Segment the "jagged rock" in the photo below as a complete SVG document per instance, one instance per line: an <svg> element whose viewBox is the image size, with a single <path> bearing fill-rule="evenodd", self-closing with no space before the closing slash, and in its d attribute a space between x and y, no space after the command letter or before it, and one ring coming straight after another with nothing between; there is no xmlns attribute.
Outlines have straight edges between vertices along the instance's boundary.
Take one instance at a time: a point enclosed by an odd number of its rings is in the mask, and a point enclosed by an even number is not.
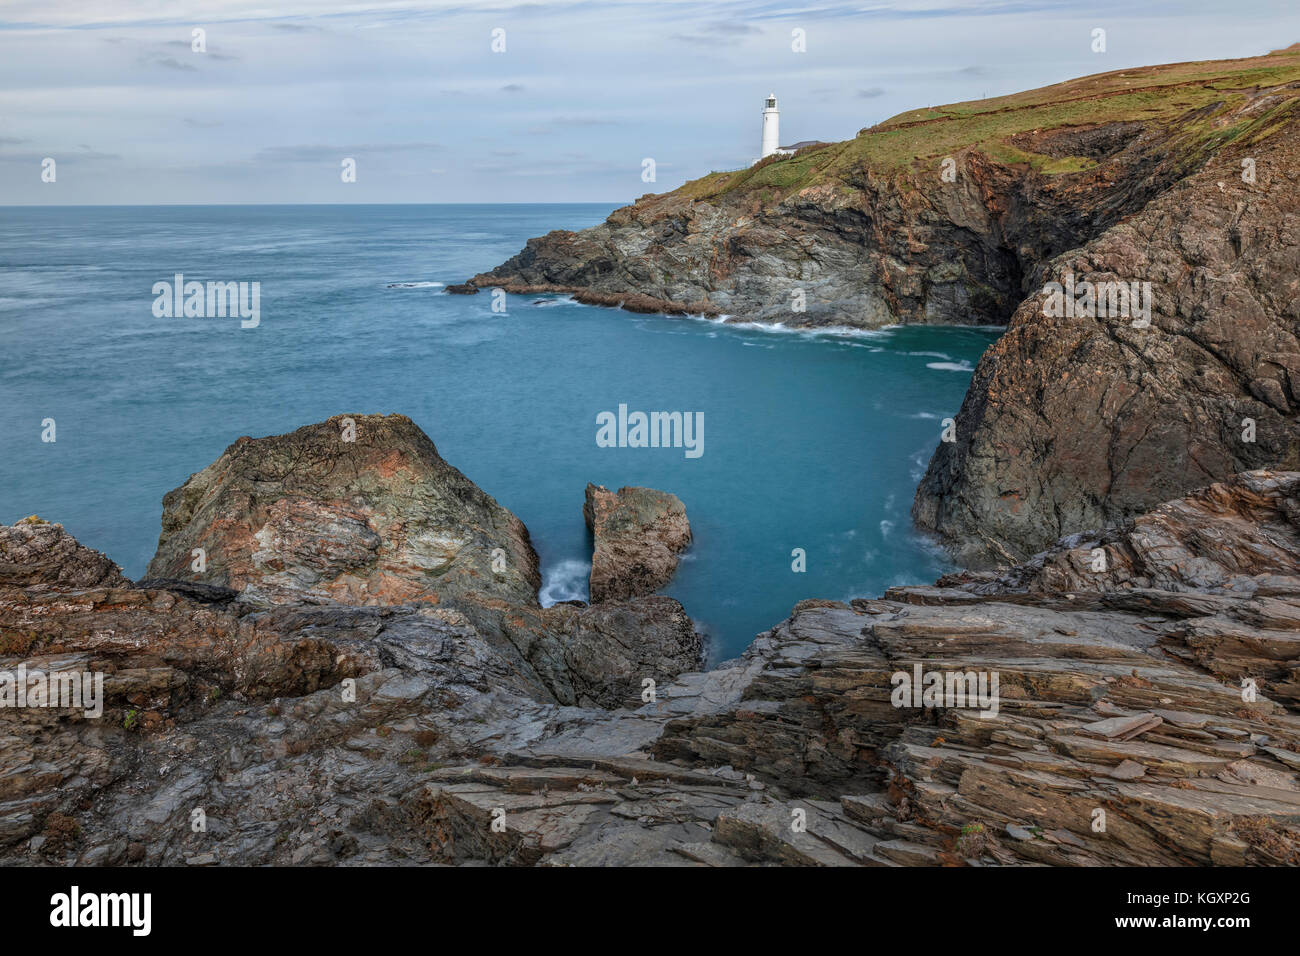
<svg viewBox="0 0 1300 956"><path fill-rule="evenodd" d="M82 546L58 524L51 524L35 519L25 519L12 526L0 526L0 586L34 588L57 587L120 587L131 585L118 566L101 553Z"/></svg>
<svg viewBox="0 0 1300 956"><path fill-rule="evenodd" d="M638 699L648 679L656 684L668 682L681 673L702 668L705 659L702 638L678 601L664 596L654 595L622 601L607 601L582 609L560 605L547 610L562 634L566 668L573 676L576 704L615 707Z"/></svg>
<svg viewBox="0 0 1300 956"><path fill-rule="evenodd" d="M1091 737L1119 740L1129 740L1159 726L1164 721L1152 712L1128 716L1106 718L1079 728L1079 733Z"/></svg>
<svg viewBox="0 0 1300 956"><path fill-rule="evenodd" d="M1117 766L1108 771L1108 775L1120 780L1133 780L1138 779L1145 775L1146 769L1143 765L1132 760L1124 759Z"/></svg>
<svg viewBox="0 0 1300 956"><path fill-rule="evenodd" d="M583 517L595 540L589 586L592 603L649 595L670 581L678 565L678 555L690 545L692 537L684 505L675 495L647 488L623 487L616 494L601 486L587 484Z"/></svg>
<svg viewBox="0 0 1300 956"><path fill-rule="evenodd" d="M1061 606L1115 608L1155 615L1155 621L1181 620L1159 639L1167 651L1195 662L1225 679L1257 678L1269 694L1291 703L1300 701L1300 583L1295 555L1300 554L1300 474L1261 471L1242 474L1158 506L1148 513L1100 532L1072 535L1021 565L1000 573L959 573L942 578L943 594L924 595L927 600L964 600L962 594L1051 603Z"/></svg>
<svg viewBox="0 0 1300 956"><path fill-rule="evenodd" d="M980 575L964 572L941 579L940 584L990 593L1016 591L1077 594L1126 588L1170 591L1291 592L1300 589L1294 573L1294 555L1300 548L1300 481L1294 475L1262 471L1237 475L1161 505L1144 514L1098 531L1077 533L1007 572ZM979 587L981 579L991 582L988 588Z"/></svg>
<svg viewBox="0 0 1300 956"><path fill-rule="evenodd" d="M523 524L439 456L433 442L406 416L338 416L285 435L235 441L217 461L165 496L159 548L148 569L148 577L175 578L234 588L247 596L277 603L317 598L351 604L435 603L459 595L499 598L518 604L535 604L539 577L536 557ZM206 569L192 571L195 548L206 550Z"/></svg>

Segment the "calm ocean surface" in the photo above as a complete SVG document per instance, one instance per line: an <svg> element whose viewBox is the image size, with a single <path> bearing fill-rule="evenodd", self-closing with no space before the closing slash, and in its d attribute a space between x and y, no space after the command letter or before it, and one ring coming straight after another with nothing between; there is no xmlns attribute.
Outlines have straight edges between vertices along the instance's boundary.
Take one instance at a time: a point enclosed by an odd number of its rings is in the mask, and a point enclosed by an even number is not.
<svg viewBox="0 0 1300 956"><path fill-rule="evenodd" d="M853 336L770 331L582 306L558 296L509 296L505 315L492 313L490 295L450 296L440 288L507 260L531 235L597 224L613 206L569 205L0 208L0 521L9 523L33 513L56 522L139 578L155 550L163 494L215 459L235 438L280 433L341 413L405 413L431 436L442 455L526 522L543 565L545 602L585 595L590 545L581 514L585 484L644 485L675 492L687 506L696 542L665 592L677 598L710 636L713 660L734 656L803 598L875 596L892 584L929 582L949 565L910 527L912 493L940 433L940 420L957 412L975 362L997 333L978 329L903 328ZM261 282L261 325L242 330L238 319L155 319L151 286L176 274L190 279ZM680 449L611 449L596 447L596 415L624 403L630 410L704 412L704 455L688 460ZM40 441L45 418L57 421L57 443ZM806 550L807 572L791 571L794 548Z"/></svg>

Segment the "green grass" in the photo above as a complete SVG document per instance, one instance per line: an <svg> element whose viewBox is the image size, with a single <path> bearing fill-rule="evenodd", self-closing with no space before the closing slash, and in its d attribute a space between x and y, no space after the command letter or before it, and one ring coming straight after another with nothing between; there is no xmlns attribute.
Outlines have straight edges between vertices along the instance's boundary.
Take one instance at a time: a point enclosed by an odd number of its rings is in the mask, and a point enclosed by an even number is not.
<svg viewBox="0 0 1300 956"><path fill-rule="evenodd" d="M1020 134L1131 121L1155 122L1177 130L1176 141L1192 158L1244 137L1251 143L1278 130L1295 109L1297 90L1281 91L1286 101L1256 115L1225 123L1225 117L1255 91L1300 81L1300 51L1287 50L1273 55L1240 60L1198 62L1146 67L1085 77L1056 85L1006 96L908 111L859 133L856 138L731 172L715 172L686 184L674 192L650 200L707 201L735 192L751 193L762 206L814 185L842 189L868 169L877 175L895 177L916 171L963 150L974 149L1008 166L1023 164L1046 175L1070 174L1094 168L1096 161L1086 156L1050 156L1034 153L1012 142Z"/></svg>

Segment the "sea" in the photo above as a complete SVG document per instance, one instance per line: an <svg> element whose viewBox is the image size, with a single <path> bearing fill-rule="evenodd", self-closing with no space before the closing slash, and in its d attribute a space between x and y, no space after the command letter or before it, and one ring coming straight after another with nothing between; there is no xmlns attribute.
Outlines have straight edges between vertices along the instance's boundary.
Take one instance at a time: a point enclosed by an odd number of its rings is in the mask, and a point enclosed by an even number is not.
<svg viewBox="0 0 1300 956"><path fill-rule="evenodd" d="M578 304L565 295L451 296L444 287L504 262L535 235L596 225L615 207L611 204L0 207L0 523L38 514L119 563L130 577L142 576L158 542L162 495L208 464L239 437L273 435L344 413L403 413L421 426L447 460L524 521L542 563L542 603L586 598L592 541L581 517L585 485L647 486L673 492L685 503L695 540L664 593L679 599L705 634L713 663L735 656L805 599L875 597L892 585L927 583L951 568L946 556L909 521L914 491L948 417L956 414L976 362L999 330L955 325L813 332L620 311ZM158 307L156 285L188 280L259 283L258 319L186 317ZM678 411L704 424L698 447L612 447L597 441L599 416Z"/></svg>

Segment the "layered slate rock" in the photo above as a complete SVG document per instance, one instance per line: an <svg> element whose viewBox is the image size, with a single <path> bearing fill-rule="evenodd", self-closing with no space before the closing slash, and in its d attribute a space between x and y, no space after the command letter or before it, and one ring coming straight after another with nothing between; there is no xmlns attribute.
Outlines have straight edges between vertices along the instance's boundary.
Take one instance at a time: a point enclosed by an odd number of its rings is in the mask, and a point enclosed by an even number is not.
<svg viewBox="0 0 1300 956"><path fill-rule="evenodd" d="M286 435L238 439L211 465L165 496L159 548L148 570L148 577L180 579L227 586L274 603L315 598L354 604L436 603L450 597L482 594L520 604L535 603L539 577L536 556L522 522L439 456L433 442L406 416L338 416ZM194 548L206 551L206 570L192 571Z"/></svg>
<svg viewBox="0 0 1300 956"><path fill-rule="evenodd" d="M683 653L602 647L663 625L634 619L639 601L547 608L465 597L390 606L252 600L215 585L129 583L112 564L51 525L0 529L0 668L90 669L106 674L104 718L44 707L0 709L0 863L357 865L413 863L742 866L1286 864L1300 862L1300 730L1294 676L1300 657L1300 558L1296 530L1300 474L1253 473L1205 490L1118 528L1067 540L1010 572L953 574L931 587L896 587L879 600L805 601L739 658L714 671L670 673L692 655ZM999 676L996 700L896 707L896 679L915 671ZM190 828L193 808L204 808L207 832ZM1080 564L1100 549L1109 562ZM656 680L645 700L640 675Z"/></svg>
<svg viewBox="0 0 1300 956"><path fill-rule="evenodd" d="M1072 535L1020 566L1001 572L962 572L941 580L940 585L953 584L981 593L1035 592L1039 594L1157 590L1267 596L1298 590L1294 555L1300 552L1300 489L1295 474L1260 471L1236 475L1102 530Z"/></svg>
<svg viewBox="0 0 1300 956"><path fill-rule="evenodd" d="M589 586L591 601L621 600L650 594L667 584L676 571L680 553L690 546L692 536L684 505L675 495L649 488L623 487L616 492L588 483L585 494L584 518L595 539Z"/></svg>

